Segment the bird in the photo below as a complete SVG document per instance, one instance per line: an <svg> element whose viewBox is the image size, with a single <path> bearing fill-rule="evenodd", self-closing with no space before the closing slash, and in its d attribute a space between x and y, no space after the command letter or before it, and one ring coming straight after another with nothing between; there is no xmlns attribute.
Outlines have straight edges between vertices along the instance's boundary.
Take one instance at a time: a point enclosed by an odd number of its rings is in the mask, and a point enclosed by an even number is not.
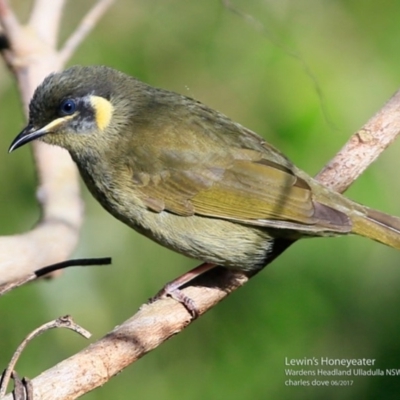
<svg viewBox="0 0 400 400"><path fill-rule="evenodd" d="M257 271L265 265L279 237L294 240L306 237L332 236L358 234L400 250L400 219L359 204L326 187L295 166L286 156L260 136L219 112L192 98L170 91L153 87L131 76L106 66L73 66L61 72L51 74L37 87L30 102L28 124L14 140L9 148L10 152L36 139L65 149L69 152L90 192L109 213L135 230L163 246L189 257L204 262L197 273L219 266L242 271ZM193 277L183 277L173 286L173 292Z"/></svg>

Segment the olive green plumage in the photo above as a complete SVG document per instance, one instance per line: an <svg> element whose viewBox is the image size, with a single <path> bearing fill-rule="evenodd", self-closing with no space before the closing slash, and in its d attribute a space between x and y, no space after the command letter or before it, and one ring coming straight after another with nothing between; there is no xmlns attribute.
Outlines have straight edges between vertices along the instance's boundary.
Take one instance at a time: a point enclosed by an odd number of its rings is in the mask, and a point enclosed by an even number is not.
<svg viewBox="0 0 400 400"><path fill-rule="evenodd" d="M154 88L113 69L101 66L76 67L51 75L38 87L30 103L29 125L13 142L10 151L38 137L47 143L63 147L69 151L91 193L115 217L164 246L194 258L228 267L249 270L263 266L276 237L299 238L305 236L322 236L356 233L400 249L400 220L357 204L326 188L298 169L283 155L257 135L218 112L193 99L165 90Z"/></svg>

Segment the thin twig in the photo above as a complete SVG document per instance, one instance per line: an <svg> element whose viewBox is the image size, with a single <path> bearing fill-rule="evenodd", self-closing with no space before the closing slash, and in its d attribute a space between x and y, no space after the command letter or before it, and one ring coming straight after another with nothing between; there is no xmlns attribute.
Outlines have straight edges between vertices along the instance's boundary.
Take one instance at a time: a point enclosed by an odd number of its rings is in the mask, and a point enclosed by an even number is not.
<svg viewBox="0 0 400 400"><path fill-rule="evenodd" d="M79 25L76 29L67 40L62 48L59 53L60 60L63 64L68 60L79 45L91 31L98 21L104 14L107 10L114 2L116 0L99 0L95 5L84 17Z"/></svg>
<svg viewBox="0 0 400 400"><path fill-rule="evenodd" d="M112 261L111 257L106 257L102 258L94 258L78 259L68 260L48 266L47 266L36 271L35 272L36 277L40 277L44 275L48 274L57 270L64 269L73 266L93 266L106 265L110 265Z"/></svg>
<svg viewBox="0 0 400 400"><path fill-rule="evenodd" d="M11 375L11 379L12 378L14 382L14 386L13 393L14 400L33 400L33 387L32 382L28 378L24 377L21 379L17 373L16 371L13 371Z"/></svg>
<svg viewBox="0 0 400 400"><path fill-rule="evenodd" d="M333 129L337 129L329 117L324 94L318 81L313 71L306 61L302 56L299 51L294 49L274 34L274 32L268 29L266 25L252 15L241 10L233 5L230 0L220 0L223 6L232 13L240 18L252 27L263 36L268 39L269 42L276 47L281 49L285 54L299 63L303 69L304 72L310 80L312 84L320 102L321 111L325 117L328 124Z"/></svg>
<svg viewBox="0 0 400 400"><path fill-rule="evenodd" d="M68 260L50 265L35 271L29 275L17 281L14 281L4 285L0 286L0 296L4 295L14 289L52 272L63 269L73 266L90 266L107 265L111 264L112 259L109 257L104 258L96 258L80 259Z"/></svg>
<svg viewBox="0 0 400 400"><path fill-rule="evenodd" d="M13 356L2 376L0 387L0 399L2 399L5 395L10 378L16 364L23 351L26 347L28 343L36 337L51 329L56 328L67 328L72 330L89 340L91 333L73 321L72 317L67 315L67 316L60 317L41 326L30 333L23 341L18 347Z"/></svg>
<svg viewBox="0 0 400 400"><path fill-rule="evenodd" d="M23 377L22 379L22 383L24 387L26 396L26 399L24 400L34 400L33 393L33 386L31 380L26 377ZM15 374L15 371L14 372Z"/></svg>
<svg viewBox="0 0 400 400"><path fill-rule="evenodd" d="M11 377L14 381L14 387L13 394L15 398L15 400L24 400L26 397L27 392L21 379L15 370L11 373ZM1 383L0 386L1 388Z"/></svg>

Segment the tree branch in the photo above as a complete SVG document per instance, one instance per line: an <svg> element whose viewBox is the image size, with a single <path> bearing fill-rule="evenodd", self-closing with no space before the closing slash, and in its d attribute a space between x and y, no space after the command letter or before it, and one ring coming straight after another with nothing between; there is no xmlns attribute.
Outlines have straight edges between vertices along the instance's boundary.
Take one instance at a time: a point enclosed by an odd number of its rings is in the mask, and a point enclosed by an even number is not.
<svg viewBox="0 0 400 400"><path fill-rule="evenodd" d="M75 31L68 39L65 43L63 48L60 50L59 55L61 62L64 63L68 60L76 49L94 27L109 7L113 4L115 0L100 0L85 16L82 20L80 24Z"/></svg>
<svg viewBox="0 0 400 400"><path fill-rule="evenodd" d="M378 157L397 137L400 131L400 90L398 90L380 111L379 111L359 130L354 134L336 155L322 170L316 177L328 187L342 193L364 172L371 163L375 161Z"/></svg>
<svg viewBox="0 0 400 400"><path fill-rule="evenodd" d="M34 29L37 35L51 47L55 49L57 42L62 14L63 9L65 5L65 0L55 0L51 1L45 0L35 0L33 8L29 20L28 25Z"/></svg>
<svg viewBox="0 0 400 400"><path fill-rule="evenodd" d="M78 236L83 217L83 205L80 195L78 172L68 153L64 150L38 142L33 144L34 159L38 178L37 198L41 207L41 219L30 232L0 238L0 285L19 280L46 265L53 264L68 259L78 240ZM26 114L34 90L48 74L61 69L76 46L60 57L56 46L62 12L66 0L36 0L27 26L20 24L6 0L0 0L0 22L8 47L1 52L5 61L16 76ZM113 2L100 0L93 8L92 13L101 8L102 13Z"/></svg>

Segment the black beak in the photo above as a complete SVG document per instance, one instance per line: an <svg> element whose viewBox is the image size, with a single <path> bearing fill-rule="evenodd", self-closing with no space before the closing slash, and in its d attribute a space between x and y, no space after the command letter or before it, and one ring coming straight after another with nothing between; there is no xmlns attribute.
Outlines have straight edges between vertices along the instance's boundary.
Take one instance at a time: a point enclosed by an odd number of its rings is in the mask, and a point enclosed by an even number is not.
<svg viewBox="0 0 400 400"><path fill-rule="evenodd" d="M10 146L8 151L9 153L25 144L30 142L48 133L47 127L44 127L40 129L36 129L36 128L30 125L28 125L13 141Z"/></svg>

